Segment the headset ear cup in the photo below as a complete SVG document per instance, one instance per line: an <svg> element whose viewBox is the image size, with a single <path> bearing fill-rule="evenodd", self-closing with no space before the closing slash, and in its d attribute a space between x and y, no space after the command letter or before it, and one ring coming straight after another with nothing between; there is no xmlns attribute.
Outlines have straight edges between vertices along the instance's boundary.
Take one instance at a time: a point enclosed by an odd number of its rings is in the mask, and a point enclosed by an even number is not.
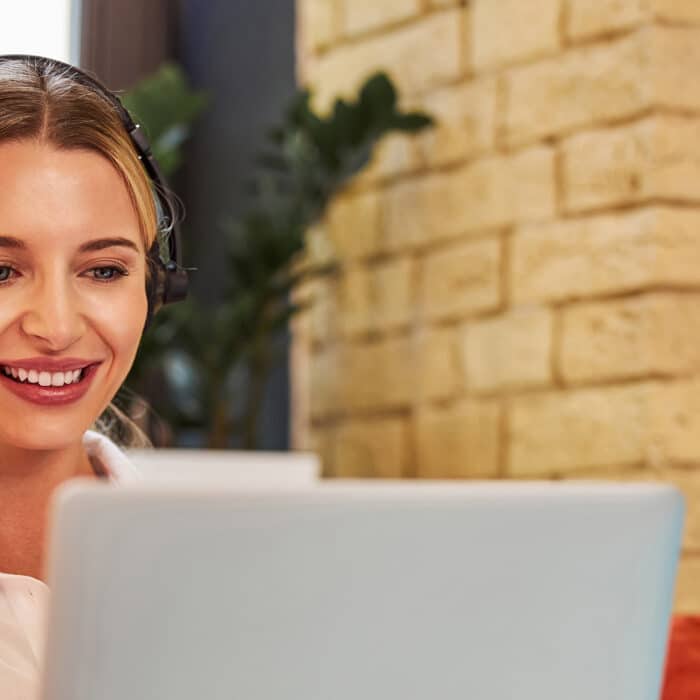
<svg viewBox="0 0 700 700"><path fill-rule="evenodd" d="M158 243L156 240L151 247L146 259L149 273L146 284L146 292L148 303L148 312L144 332L151 323L153 318L160 308L166 304L183 300L187 297L188 283L188 276L187 271L179 267L175 261L163 262L160 256Z"/></svg>

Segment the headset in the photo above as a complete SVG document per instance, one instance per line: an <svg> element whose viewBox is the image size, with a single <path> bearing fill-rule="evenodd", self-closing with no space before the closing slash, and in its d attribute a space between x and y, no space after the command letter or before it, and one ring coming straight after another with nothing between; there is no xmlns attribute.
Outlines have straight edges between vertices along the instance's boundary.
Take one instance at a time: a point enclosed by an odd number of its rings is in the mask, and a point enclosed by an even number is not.
<svg viewBox="0 0 700 700"><path fill-rule="evenodd" d="M168 189L167 183L153 154L148 140L141 126L134 121L118 97L95 78L75 66L47 57L19 54L0 55L0 63L8 61L31 61L38 69L58 67L78 83L91 89L109 102L116 111L152 184L152 189L160 222L159 231L167 230L167 251L161 244L161 237L157 236L147 255L150 275L146 285L148 312L144 330L149 326L156 312L164 305L184 300L188 290L188 272L181 264L181 235L178 218L172 202L167 195Z"/></svg>

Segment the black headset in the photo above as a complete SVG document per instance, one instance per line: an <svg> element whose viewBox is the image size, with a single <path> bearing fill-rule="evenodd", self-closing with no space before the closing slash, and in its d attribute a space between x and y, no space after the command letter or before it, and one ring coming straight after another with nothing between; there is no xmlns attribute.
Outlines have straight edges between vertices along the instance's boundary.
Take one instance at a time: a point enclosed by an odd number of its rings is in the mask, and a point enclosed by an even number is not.
<svg viewBox="0 0 700 700"><path fill-rule="evenodd" d="M150 178L160 221L167 232L167 252L162 249L160 236L157 236L147 255L150 274L146 287L148 303L148 312L145 327L149 325L153 317L161 306L186 299L188 287L188 271L181 266L181 236L178 219L172 202L167 195L167 183L151 151L151 147L141 126L134 121L117 96L109 90L96 79L74 66L54 59L33 55L12 54L0 56L0 62L11 61L32 61L37 68L59 67L78 83L93 90L107 100L115 108L145 170Z"/></svg>

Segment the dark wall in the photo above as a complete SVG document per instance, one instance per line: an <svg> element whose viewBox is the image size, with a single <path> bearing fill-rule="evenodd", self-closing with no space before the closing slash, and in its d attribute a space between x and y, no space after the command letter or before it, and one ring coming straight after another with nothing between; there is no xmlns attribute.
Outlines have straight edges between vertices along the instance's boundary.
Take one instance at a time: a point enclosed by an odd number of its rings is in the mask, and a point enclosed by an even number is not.
<svg viewBox="0 0 700 700"><path fill-rule="evenodd" d="M189 238L190 263L207 274L196 275L193 283L197 294L214 302L226 278L225 260L222 254L221 221L244 211L249 197L245 185L250 179L256 153L260 148L267 128L279 120L282 109L295 90L294 59L294 0L179 0L178 5L178 34L175 44L175 57L182 63L194 87L209 91L211 102L206 114L201 118L187 147L186 164L177 184L187 207L186 233ZM268 449L283 449L289 446L289 384L287 362L282 362L276 371L266 396L260 439L261 446ZM282 345L288 344L287 337L279 339Z"/></svg>
<svg viewBox="0 0 700 700"><path fill-rule="evenodd" d="M93 72L112 90L120 91L129 88L142 77L157 69L161 62L173 53L173 39L177 36L176 19L176 4L171 0L82 0L80 16L81 28L81 49L80 66Z"/></svg>
<svg viewBox="0 0 700 700"><path fill-rule="evenodd" d="M188 221L197 230L196 265L207 261L207 279L200 279L200 286L217 289L225 276L222 258L217 255L221 238L217 223L228 214L242 211L246 204L245 182L250 179L256 151L260 149L266 129L278 120L283 106L294 92L294 0L180 0L179 35L176 52L196 88L210 92L212 102L207 113L200 121L187 150L187 163L181 181L188 200Z"/></svg>

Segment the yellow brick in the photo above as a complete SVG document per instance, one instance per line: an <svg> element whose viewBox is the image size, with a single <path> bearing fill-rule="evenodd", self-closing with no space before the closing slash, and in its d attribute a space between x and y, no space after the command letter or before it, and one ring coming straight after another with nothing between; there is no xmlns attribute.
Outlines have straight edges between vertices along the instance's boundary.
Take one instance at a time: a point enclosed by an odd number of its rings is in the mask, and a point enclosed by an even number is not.
<svg viewBox="0 0 700 700"><path fill-rule="evenodd" d="M336 409L362 410L402 408L416 402L453 396L460 388L462 382L458 367L456 341L452 331L445 329L429 329L419 333L414 337L395 337L369 342L357 342L345 347L341 362L335 362L339 372L338 383L340 387L333 396L337 402Z"/></svg>
<svg viewBox="0 0 700 700"><path fill-rule="evenodd" d="M655 399L649 409L650 416L648 456L651 464L663 466L676 463L700 463L700 379L669 382L659 386Z"/></svg>
<svg viewBox="0 0 700 700"><path fill-rule="evenodd" d="M427 409L418 413L416 423L417 476L427 478L486 478L499 476L500 410L498 402L470 400L448 409Z"/></svg>
<svg viewBox="0 0 700 700"><path fill-rule="evenodd" d="M399 337L369 342L358 342L339 347L334 346L314 354L310 363L311 401L311 415L316 419L351 411L379 410L408 407L412 402L451 397L460 389L461 381L456 354L456 339L448 329L431 329L412 337Z"/></svg>
<svg viewBox="0 0 700 700"><path fill-rule="evenodd" d="M520 223L549 219L555 216L556 210L556 182L554 152L552 148L546 147L537 147L522 151L514 156L509 162L508 167L512 175L512 192L513 220Z"/></svg>
<svg viewBox="0 0 700 700"><path fill-rule="evenodd" d="M653 17L672 22L700 23L700 6L696 0L594 0L566 0L567 4L566 15L567 19L566 34L571 39L588 39L595 36L628 29L649 21Z"/></svg>
<svg viewBox="0 0 700 700"><path fill-rule="evenodd" d="M463 71L463 51L461 25L464 10L456 9L432 14L416 22L358 43L353 43L336 48L319 58L310 68L310 78L315 91L315 105L322 110L327 109L337 95L354 96L361 83L370 74L380 69L387 71L394 80L400 93L409 96L458 79Z"/></svg>
<svg viewBox="0 0 700 700"><path fill-rule="evenodd" d="M450 180L451 208L444 213L449 216L452 210L456 209L457 203L461 201L464 212L462 219L458 220L462 231L475 231L506 225L513 221L514 174L511 160L507 158L497 157L477 161L456 172ZM445 221L445 228L449 227L449 222ZM448 229L450 236L452 231Z"/></svg>
<svg viewBox="0 0 700 700"><path fill-rule="evenodd" d="M313 354L309 365L310 397L310 410L312 419L323 418L333 414L338 410L340 402L340 383L342 364L339 351L327 349L321 352Z"/></svg>
<svg viewBox="0 0 700 700"><path fill-rule="evenodd" d="M343 334L347 336L400 327L409 324L413 307L413 261L408 258L397 258L368 266L351 266L344 271L341 284L339 316Z"/></svg>
<svg viewBox="0 0 700 700"><path fill-rule="evenodd" d="M339 302L338 297L338 283L333 279L321 278L308 283L307 291L302 300L308 300L311 304L309 321L311 337L315 343L327 343L338 331L337 322Z"/></svg>
<svg viewBox="0 0 700 700"><path fill-rule="evenodd" d="M672 21L695 23L700 23L700 4L695 0L649 0L655 12L656 16L662 19Z"/></svg>
<svg viewBox="0 0 700 700"><path fill-rule="evenodd" d="M463 355L469 391L491 391L503 389L547 385L551 380L552 312L541 308L521 308L493 319L469 323L465 328L463 340Z"/></svg>
<svg viewBox="0 0 700 700"><path fill-rule="evenodd" d="M333 474L333 452L335 428L326 426L315 426L309 430L308 437L308 443L297 445L293 449L310 451L317 454L321 463L321 476L326 477Z"/></svg>
<svg viewBox="0 0 700 700"><path fill-rule="evenodd" d="M338 321L343 337L366 333L373 329L373 323L370 296L370 274L366 266L351 266L344 270L341 278L339 298L339 316Z"/></svg>
<svg viewBox="0 0 700 700"><path fill-rule="evenodd" d="M507 225L517 221L521 222L546 218L554 214L555 190L554 159L552 149L543 147L521 151L511 156L482 159L470 164L454 173L449 180L449 208L435 209L436 219L445 221L441 226L435 226L436 232L443 231L441 235L432 238L447 237ZM463 213L460 218L456 212L460 203Z"/></svg>
<svg viewBox="0 0 700 700"><path fill-rule="evenodd" d="M333 454L333 476L347 478L398 478L403 475L406 456L406 427L402 418L382 418L369 421L354 421L343 423L338 427L334 437Z"/></svg>
<svg viewBox="0 0 700 700"><path fill-rule="evenodd" d="M336 257L336 252L330 241L328 228L323 222L312 226L307 230L305 238L305 263L312 265L326 265L334 261Z"/></svg>
<svg viewBox="0 0 700 700"><path fill-rule="evenodd" d="M510 144L571 132L575 129L635 115L653 106L692 110L700 109L700 86L694 77L700 70L700 26L651 26L641 28L632 35L592 46L571 50L560 56L528 66L511 70L507 75L506 88L509 108L506 116L505 135Z"/></svg>
<svg viewBox="0 0 700 700"><path fill-rule="evenodd" d="M420 303L424 313L429 319L458 319L472 312L496 309L501 302L500 283L500 244L498 240L486 240L462 244L456 248L451 248L433 254L424 259L423 267Z"/></svg>
<svg viewBox="0 0 700 700"><path fill-rule="evenodd" d="M509 421L508 472L509 476L530 478L566 473L579 469L594 467L604 469L610 465L634 464L644 460L646 453L649 412L654 396L654 386L650 384L549 393L511 399Z"/></svg>
<svg viewBox="0 0 700 700"><path fill-rule="evenodd" d="M451 398L457 394L463 385L463 378L460 370L456 332L453 328L429 327L420 331L412 338L412 342L415 355L415 367L413 383L415 403L422 403L426 401Z"/></svg>
<svg viewBox="0 0 700 700"><path fill-rule="evenodd" d="M555 51L559 45L559 0L527 0L472 0L472 10L474 65L480 69L502 65L513 61L524 60Z"/></svg>
<svg viewBox="0 0 700 700"><path fill-rule="evenodd" d="M399 183L388 189L384 202L385 247L389 250L404 250L411 247L419 247L432 242L482 233L486 230L503 227L517 220L526 221L550 217L554 213L555 190L554 163L552 149L542 147L506 157L492 157L472 162L458 170L442 174L435 174Z"/></svg>
<svg viewBox="0 0 700 700"><path fill-rule="evenodd" d="M459 234L469 227L469 215L464 204L464 199L457 199L453 174L436 174L401 182L389 188L385 194L383 211L384 231L384 247L390 251L399 251L422 246L435 239Z"/></svg>
<svg viewBox="0 0 700 700"><path fill-rule="evenodd" d="M447 201L448 189L448 178L443 175L432 175L402 182L387 188L383 204L384 240L386 248L391 251L402 251L424 244L430 239L431 233L433 209L431 203Z"/></svg>
<svg viewBox="0 0 700 700"><path fill-rule="evenodd" d="M700 556L696 554L684 556L681 560L676 583L676 589L674 607L674 613L681 615L696 615L700 614Z"/></svg>
<svg viewBox="0 0 700 700"><path fill-rule="evenodd" d="M508 158L497 157L477 161L456 172L450 179L450 209L436 210L438 218L443 211L445 236L457 234L459 225L461 231L479 231L485 228L500 227L513 221L513 204L514 184L512 164ZM460 202L464 213L460 218L454 219L451 215ZM457 221L457 225L452 226L450 221Z"/></svg>
<svg viewBox="0 0 700 700"><path fill-rule="evenodd" d="M415 370L410 341L404 337L371 342L355 343L346 347L343 354L340 382L342 388L341 397L341 404L344 409L359 410L399 408L409 406L413 390L412 384Z"/></svg>
<svg viewBox="0 0 700 700"><path fill-rule="evenodd" d="M346 35L353 35L377 29L418 15L421 10L421 0L383 0L379 3L374 0L352 0L344 4L344 30Z"/></svg>
<svg viewBox="0 0 700 700"><path fill-rule="evenodd" d="M700 280L700 243L697 233L700 228L700 212L686 209L648 208L637 212L567 221L544 225L523 227L514 235L510 263L510 285L514 299L518 302L573 299L607 293L643 289L655 284L697 284Z"/></svg>
<svg viewBox="0 0 700 700"><path fill-rule="evenodd" d="M369 163L355 178L353 184L371 186L395 177L412 173L421 168L423 164L422 154L419 147L418 139L414 136L395 133L385 136L376 147Z"/></svg>
<svg viewBox="0 0 700 700"><path fill-rule="evenodd" d="M651 104L650 47L651 42L646 33L640 32L635 35L598 45L572 50L556 57L527 66L513 69L506 74L507 110L505 126L506 138L511 145L534 140L542 137L564 133L589 125L636 114Z"/></svg>
<svg viewBox="0 0 700 700"><path fill-rule="evenodd" d="M411 259L403 257L376 264L371 270L370 283L370 301L374 322L374 327L380 330L392 329L403 326L409 323L414 307L413 299L414 263Z"/></svg>
<svg viewBox="0 0 700 700"><path fill-rule="evenodd" d="M435 118L437 126L420 137L419 142L424 159L429 165L438 166L456 162L487 151L494 146L497 100L496 83L494 78L487 78L439 90L426 96L422 105L423 110Z"/></svg>
<svg viewBox="0 0 700 700"><path fill-rule="evenodd" d="M700 27L655 27L649 34L648 40L652 57L652 64L649 80L655 99L655 103L665 107L692 110L700 110L700 86L696 77L700 72Z"/></svg>
<svg viewBox="0 0 700 700"><path fill-rule="evenodd" d="M577 305L563 311L560 368L564 380L574 382L638 377L654 373L686 373L700 368L700 296L665 293L655 293L627 299Z"/></svg>
<svg viewBox="0 0 700 700"><path fill-rule="evenodd" d="M621 386L558 392L513 399L510 407L509 426L509 475L519 477L566 475L574 471L593 468L605 470L613 466L648 464L659 470L677 465L700 464L700 379L663 382L656 381Z"/></svg>
<svg viewBox="0 0 700 700"><path fill-rule="evenodd" d="M570 213L602 207L641 202L653 198L665 198L695 202L700 201L700 119L666 116L647 119L632 126L597 131L578 135L565 142L563 152L564 206Z"/></svg>
<svg viewBox="0 0 700 700"><path fill-rule="evenodd" d="M332 202L327 219L328 236L338 257L344 261L361 259L375 254L381 249L380 232L380 202L378 192L371 192L342 196Z"/></svg>
<svg viewBox="0 0 700 700"><path fill-rule="evenodd" d="M566 35L572 39L584 39L636 26L649 19L649 0L573 0L566 0Z"/></svg>
<svg viewBox="0 0 700 700"><path fill-rule="evenodd" d="M298 0L297 4L298 12L298 20L300 39L300 45L307 50L316 51L331 44L338 37L337 6L336 0Z"/></svg>

